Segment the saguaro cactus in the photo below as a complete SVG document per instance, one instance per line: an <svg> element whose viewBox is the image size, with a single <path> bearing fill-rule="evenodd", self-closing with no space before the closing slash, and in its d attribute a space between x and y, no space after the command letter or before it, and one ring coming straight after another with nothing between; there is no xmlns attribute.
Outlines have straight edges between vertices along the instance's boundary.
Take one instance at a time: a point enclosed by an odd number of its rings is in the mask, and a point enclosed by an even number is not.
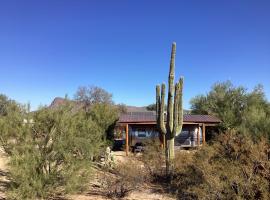
<svg viewBox="0 0 270 200"><path fill-rule="evenodd" d="M167 103L167 108L166 123L164 119L165 115L165 85L163 82L160 89L160 85L156 85L156 102L157 124L160 131L163 137L163 144L165 148L166 166L167 172L170 172L173 166L173 162L175 154L174 153L174 138L181 133L183 122L183 113L182 100L183 80L182 76L178 82L174 84L175 66L176 43L172 43L172 47L169 76L168 83L169 87Z"/></svg>

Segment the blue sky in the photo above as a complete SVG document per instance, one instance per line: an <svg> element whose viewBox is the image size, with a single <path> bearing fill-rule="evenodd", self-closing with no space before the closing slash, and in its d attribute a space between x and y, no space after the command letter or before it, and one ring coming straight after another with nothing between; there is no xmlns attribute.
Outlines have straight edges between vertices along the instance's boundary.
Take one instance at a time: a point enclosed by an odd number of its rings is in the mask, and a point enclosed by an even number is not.
<svg viewBox="0 0 270 200"><path fill-rule="evenodd" d="M30 102L33 109L42 104L48 104L57 96L63 96L67 93L71 98L80 85L97 85L112 93L115 102L138 106L147 105L155 101L155 85L162 82L167 82L171 44L174 40L177 44L176 67L176 77L185 76L184 93L184 107L189 109L189 100L196 95L206 93L214 82L230 80L236 85L242 85L251 90L258 83L263 83L268 100L270 96L270 0L262 0L196 0L182 1L132 0L108 0L86 1L78 0L16 1L0 1L0 92L22 103Z"/></svg>

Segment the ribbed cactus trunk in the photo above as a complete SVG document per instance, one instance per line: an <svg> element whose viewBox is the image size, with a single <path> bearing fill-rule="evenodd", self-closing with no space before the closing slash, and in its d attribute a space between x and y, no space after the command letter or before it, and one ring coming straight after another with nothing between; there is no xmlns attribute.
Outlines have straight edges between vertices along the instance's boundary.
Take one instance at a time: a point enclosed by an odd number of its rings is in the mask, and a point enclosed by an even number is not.
<svg viewBox="0 0 270 200"><path fill-rule="evenodd" d="M164 119L165 115L165 85L163 82L160 89L160 85L157 85L156 90L156 102L157 124L160 131L164 139L163 143L165 146L166 168L167 173L171 173L173 166L174 156L175 158L174 149L174 140L175 136L179 135L182 129L183 119L182 97L183 83L183 78L181 77L178 83L174 84L175 66L176 43L172 43L172 48L170 66L169 76L168 83L169 87L167 103L167 108L166 123Z"/></svg>

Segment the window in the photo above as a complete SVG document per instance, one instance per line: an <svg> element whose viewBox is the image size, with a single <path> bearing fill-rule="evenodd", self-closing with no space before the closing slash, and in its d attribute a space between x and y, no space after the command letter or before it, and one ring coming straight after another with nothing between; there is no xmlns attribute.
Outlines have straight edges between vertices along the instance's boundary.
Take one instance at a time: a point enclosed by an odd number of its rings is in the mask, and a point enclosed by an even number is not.
<svg viewBox="0 0 270 200"><path fill-rule="evenodd" d="M145 130L143 129L138 129L137 132L138 130L137 135L139 137L146 137L147 135Z"/></svg>

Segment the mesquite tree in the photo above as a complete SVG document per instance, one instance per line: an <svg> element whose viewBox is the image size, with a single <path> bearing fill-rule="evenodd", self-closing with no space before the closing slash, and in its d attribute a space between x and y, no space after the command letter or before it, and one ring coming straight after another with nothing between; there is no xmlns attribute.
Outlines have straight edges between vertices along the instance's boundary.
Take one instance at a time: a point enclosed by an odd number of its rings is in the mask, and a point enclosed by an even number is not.
<svg viewBox="0 0 270 200"><path fill-rule="evenodd" d="M163 144L165 149L166 163L166 168L167 172L171 171L173 167L174 153L174 138L181 133L183 122L183 114L182 99L183 81L183 77L180 78L179 82L174 83L175 65L176 43L173 43L172 46L171 58L170 62L169 81L168 79L169 89L167 103L167 115L165 115L165 85L163 82L160 89L160 85L156 85L156 106L157 120L157 124L161 133L163 137ZM168 117L167 118L165 123L164 117Z"/></svg>

